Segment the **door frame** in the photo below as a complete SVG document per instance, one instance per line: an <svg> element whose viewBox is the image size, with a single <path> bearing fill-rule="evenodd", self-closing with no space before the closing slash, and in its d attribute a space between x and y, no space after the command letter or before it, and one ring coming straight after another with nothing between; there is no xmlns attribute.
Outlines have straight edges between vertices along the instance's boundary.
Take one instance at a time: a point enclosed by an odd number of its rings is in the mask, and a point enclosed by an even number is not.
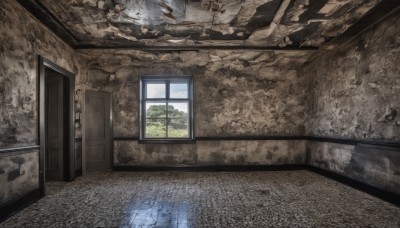
<svg viewBox="0 0 400 228"><path fill-rule="evenodd" d="M65 127L64 132L68 131L68 144L66 144L68 149L68 165L66 170L68 170L66 174L66 181L71 181L75 179L75 150L74 146L75 138L74 117L75 119L74 110L75 79L75 75L69 71L61 67L49 60L41 56L38 56L39 62L38 71L39 81L38 79L39 114L39 142L40 146L39 157L39 181L40 193L43 197L45 194L45 151L46 147L45 132L46 127L45 112L45 70L49 69L58 73L63 76L64 79L67 79L69 88L68 95L69 102L68 109L68 126L63 126ZM64 164L67 161L63 160Z"/></svg>
<svg viewBox="0 0 400 228"><path fill-rule="evenodd" d="M114 152L113 147L114 149L113 132L113 93L111 92L105 91L89 90L85 90L83 96L83 102L84 104L82 109L81 120L83 122L82 127L82 175L86 175L86 129L85 125L86 125L85 121L86 115L86 93L89 92L99 92L108 93L110 97L110 117L109 115L110 121L110 149L109 147L110 153L110 170L113 170L114 158Z"/></svg>

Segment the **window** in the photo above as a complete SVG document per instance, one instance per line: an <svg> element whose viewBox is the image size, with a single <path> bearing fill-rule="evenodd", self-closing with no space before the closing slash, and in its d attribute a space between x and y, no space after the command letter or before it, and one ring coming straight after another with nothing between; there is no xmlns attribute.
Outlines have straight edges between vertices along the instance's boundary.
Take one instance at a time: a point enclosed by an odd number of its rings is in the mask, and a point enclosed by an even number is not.
<svg viewBox="0 0 400 228"><path fill-rule="evenodd" d="M193 141L193 81L191 76L182 76L178 77L170 76L140 76L140 142L165 143L187 143Z"/></svg>

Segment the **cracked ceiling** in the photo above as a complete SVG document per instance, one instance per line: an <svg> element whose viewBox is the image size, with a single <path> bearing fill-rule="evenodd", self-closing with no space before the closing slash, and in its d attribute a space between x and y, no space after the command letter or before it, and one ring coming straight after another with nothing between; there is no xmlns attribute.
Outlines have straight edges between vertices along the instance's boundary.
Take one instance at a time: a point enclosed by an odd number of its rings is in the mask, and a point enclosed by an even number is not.
<svg viewBox="0 0 400 228"><path fill-rule="evenodd" d="M103 47L150 46L154 47L177 46L185 47L202 46L239 46L289 48L322 48L341 35L381 1L377 0L233 0L62 0L58 1L48 0L20 0L18 1L31 11L35 10L51 19L50 25L58 24L58 30L62 30L65 36L61 35L71 46L82 47ZM42 15L42 20L47 18Z"/></svg>

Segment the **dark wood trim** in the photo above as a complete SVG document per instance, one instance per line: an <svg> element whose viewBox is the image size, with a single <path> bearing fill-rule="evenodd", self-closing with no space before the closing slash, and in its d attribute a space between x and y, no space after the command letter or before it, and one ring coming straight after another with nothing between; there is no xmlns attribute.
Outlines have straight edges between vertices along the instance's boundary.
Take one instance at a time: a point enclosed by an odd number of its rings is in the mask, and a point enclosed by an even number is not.
<svg viewBox="0 0 400 228"><path fill-rule="evenodd" d="M75 177L78 177L82 175L82 169L79 169L75 171Z"/></svg>
<svg viewBox="0 0 400 228"><path fill-rule="evenodd" d="M76 46L77 44L77 40L75 36L67 29L66 29L60 21L45 7L41 1L35 0L17 0L17 2L21 5L35 17L43 24L56 34L57 36L67 44L72 47Z"/></svg>
<svg viewBox="0 0 400 228"><path fill-rule="evenodd" d="M400 148L400 141L378 140L365 140L347 139L326 137L304 136L213 136L208 137L196 137L193 141L187 143L194 143L197 141L226 141L233 140L231 141L246 140L304 140L320 142L325 142L341 144L352 145L356 145L360 144L374 146L382 146L390 148L394 150L399 150L394 148ZM142 141L136 136L131 136L127 137L120 136L112 138L115 141ZM156 142L151 142L151 140L144 140L148 143L158 143Z"/></svg>
<svg viewBox="0 0 400 228"><path fill-rule="evenodd" d="M133 136L129 137L115 137L114 136L113 141L138 141L139 139L140 138L136 136Z"/></svg>
<svg viewBox="0 0 400 228"><path fill-rule="evenodd" d="M21 197L17 199L13 200L0 208L0 223L4 221L10 217L14 215L23 209L42 198L42 196L40 190L41 189L37 189L37 190L32 191Z"/></svg>
<svg viewBox="0 0 400 228"><path fill-rule="evenodd" d="M306 140L309 138L306 136L227 136L219 137L221 136L217 136L215 137L195 137L194 141L214 141L231 140L235 141L236 140ZM127 137L114 137L113 140L116 141L136 141L140 140L139 137L135 136L131 136ZM148 141L150 140L145 140Z"/></svg>
<svg viewBox="0 0 400 228"><path fill-rule="evenodd" d="M110 121L110 136L109 140L110 146L110 162L109 166L111 170L112 169L114 162L114 152L113 135L113 94L111 93L109 93L110 99L110 117L109 115ZM83 153L84 149L82 146L82 155Z"/></svg>
<svg viewBox="0 0 400 228"><path fill-rule="evenodd" d="M338 37L332 40L330 43L338 45L348 41L353 38L357 37L357 35L362 33L379 23L388 16L392 13L396 12L400 10L400 0L382 0L373 8L368 12L359 20L348 29L344 33Z"/></svg>
<svg viewBox="0 0 400 228"><path fill-rule="evenodd" d="M0 148L0 153L8 153L20 151L32 150L36 149L40 149L40 145L32 145L30 146L15 147L11 148Z"/></svg>
<svg viewBox="0 0 400 228"><path fill-rule="evenodd" d="M138 140L138 144L195 144L196 142L196 140L194 139L163 139L155 140L149 139L146 139L142 140Z"/></svg>
<svg viewBox="0 0 400 228"><path fill-rule="evenodd" d="M400 207L400 195L392 192L387 191L377 187L364 183L360 182L336 173L319 168L311 166L307 166L308 170L326 177L332 179L341 183L349 186L361 191L390 203Z"/></svg>
<svg viewBox="0 0 400 228"><path fill-rule="evenodd" d="M307 140L308 137L306 136L218 136L214 137L213 136L209 137L196 137L195 139L198 141L211 141L230 140L234 140L232 141L239 140Z"/></svg>
<svg viewBox="0 0 400 228"><path fill-rule="evenodd" d="M400 142L398 141L370 140L366 140L346 139L337 138L323 137L315 137L311 136L313 137L308 137L308 140L313 141L321 142L325 142L341 144L353 145L362 144L369 145L382 146L389 147L400 148Z"/></svg>
<svg viewBox="0 0 400 228"><path fill-rule="evenodd" d="M309 142L310 141L325 142L341 144L351 145L355 145L359 142L357 140L349 139L332 138L326 137L308 137Z"/></svg>
<svg viewBox="0 0 400 228"><path fill-rule="evenodd" d="M60 74L64 77L68 79L68 95L69 93L68 100L69 102L68 109L69 107L68 114L69 119L67 129L68 127L69 140L67 148L68 148L68 159L69 157L68 166L68 172L67 176L66 181L70 181L74 180L75 176L75 136L74 118L75 116L74 109L75 81L75 75L67 70L61 67L49 60L39 55L38 60L39 61L38 68L38 87L39 107L38 111L39 121L39 139L40 143L39 160L39 184L42 196L46 195L45 194L45 127L45 68L50 69Z"/></svg>
<svg viewBox="0 0 400 228"><path fill-rule="evenodd" d="M275 171L298 170L303 170L307 168L307 165L295 164L289 164L285 165L203 165L205 166L198 165L176 166L155 166L127 165L129 166L121 165L113 165L113 171L135 171L142 172L163 171L179 171L202 172L217 172L221 171L226 172L237 172L260 171Z"/></svg>

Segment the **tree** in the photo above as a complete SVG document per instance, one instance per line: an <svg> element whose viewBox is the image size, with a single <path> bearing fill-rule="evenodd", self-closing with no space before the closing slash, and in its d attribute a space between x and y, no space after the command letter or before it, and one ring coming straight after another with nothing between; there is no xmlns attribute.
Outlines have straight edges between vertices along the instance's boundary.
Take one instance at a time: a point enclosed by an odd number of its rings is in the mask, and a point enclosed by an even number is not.
<svg viewBox="0 0 400 228"><path fill-rule="evenodd" d="M166 105L152 105L147 109L146 116L146 137L166 137L166 121L168 121L168 136L171 137L188 137L188 114L175 108L173 105L168 105L168 120L166 118Z"/></svg>

